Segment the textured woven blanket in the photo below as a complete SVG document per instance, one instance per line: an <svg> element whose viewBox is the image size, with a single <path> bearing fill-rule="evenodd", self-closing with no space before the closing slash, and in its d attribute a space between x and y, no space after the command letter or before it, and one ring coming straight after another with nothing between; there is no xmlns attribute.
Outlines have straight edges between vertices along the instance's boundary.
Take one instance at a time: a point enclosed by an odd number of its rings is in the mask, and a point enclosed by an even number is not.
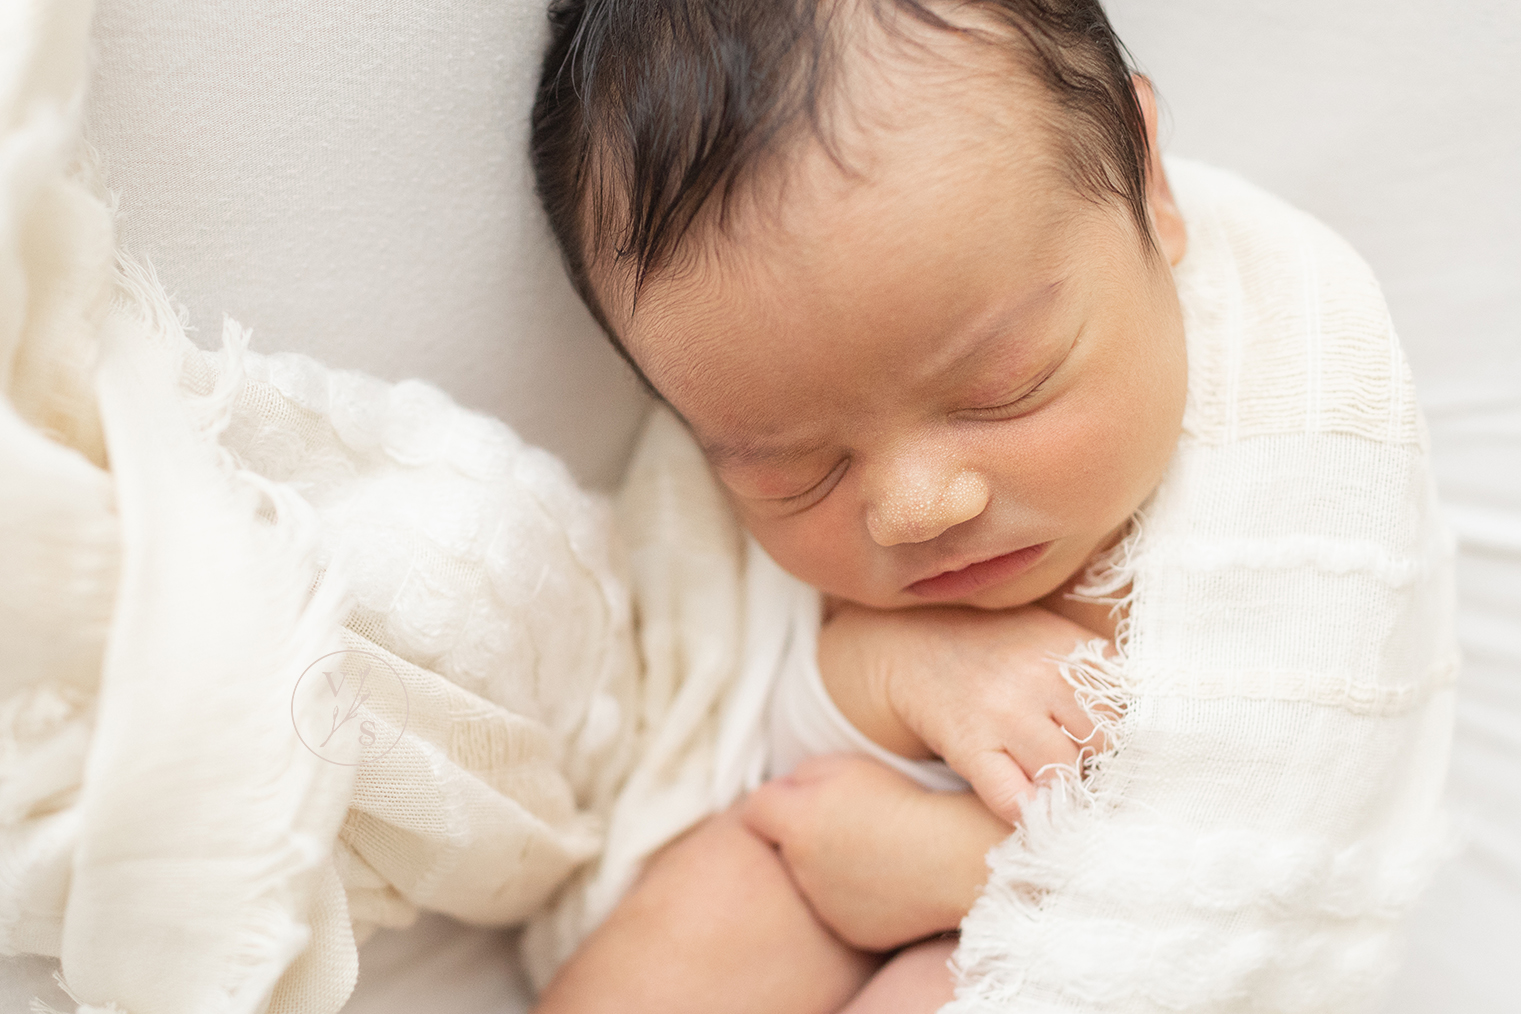
<svg viewBox="0 0 1521 1014"><path fill-rule="evenodd" d="M1122 706L1113 748L1085 783L1047 797L1012 838L990 855L991 883L963 926L957 1011L1353 1011L1368 1008L1395 961L1394 932L1447 846L1439 806L1450 739L1456 657L1451 540L1438 515L1425 435L1407 369L1376 281L1352 251L1319 223L1227 174L1175 161L1167 167L1190 233L1190 250L1176 272L1187 332L1190 390L1181 443L1159 489L1106 569L1090 575L1093 595L1124 593L1119 661L1074 655L1069 676L1080 688Z"/></svg>
<svg viewBox="0 0 1521 1014"><path fill-rule="evenodd" d="M421 383L386 384L297 357L247 354L247 334L230 321L217 354L196 349L149 272L115 256L109 203L95 190L77 133L89 4L35 2L0 7L0 418L0 906L0 954L53 954L80 1009L155 1012L336 1012L354 987L358 943L375 927L405 925L422 906L478 923L513 924L536 912L600 848L603 820L633 756L638 671L626 588L613 555L608 505L579 491L559 461Z"/></svg>

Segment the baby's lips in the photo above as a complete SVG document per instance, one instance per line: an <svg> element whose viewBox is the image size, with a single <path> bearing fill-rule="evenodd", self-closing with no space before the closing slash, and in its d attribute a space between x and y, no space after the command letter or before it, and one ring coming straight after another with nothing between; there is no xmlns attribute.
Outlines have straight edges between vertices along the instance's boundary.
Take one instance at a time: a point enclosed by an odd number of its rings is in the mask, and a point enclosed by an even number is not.
<svg viewBox="0 0 1521 1014"><path fill-rule="evenodd" d="M911 583L905 589L908 593L933 601L942 601L970 595L987 587L1012 578L1033 566L1044 554L1051 543L1047 542L1029 546Z"/></svg>

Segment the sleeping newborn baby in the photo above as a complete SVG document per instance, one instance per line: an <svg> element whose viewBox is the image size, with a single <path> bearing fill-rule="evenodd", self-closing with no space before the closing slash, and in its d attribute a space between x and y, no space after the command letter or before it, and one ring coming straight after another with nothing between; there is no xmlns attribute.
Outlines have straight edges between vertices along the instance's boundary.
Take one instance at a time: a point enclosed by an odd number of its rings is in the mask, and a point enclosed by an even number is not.
<svg viewBox="0 0 1521 1014"><path fill-rule="evenodd" d="M1147 81L1131 75L1098 2L568 0L553 7L554 39L535 113L534 154L540 190L579 291L627 360L690 428L743 524L776 563L826 596L815 661L784 676L771 726L794 754L764 787L660 852L622 905L563 968L541 999L541 1011L931 1011L951 998L951 935L979 893L987 850L1007 835L1034 783L1100 747L1094 723L1053 661L1081 642L1114 637L1109 607L1070 595L1158 485L1179 437L1187 384L1183 324L1172 273L1186 240L1156 149L1156 107ZM812 757L795 728L813 710L863 751Z"/></svg>

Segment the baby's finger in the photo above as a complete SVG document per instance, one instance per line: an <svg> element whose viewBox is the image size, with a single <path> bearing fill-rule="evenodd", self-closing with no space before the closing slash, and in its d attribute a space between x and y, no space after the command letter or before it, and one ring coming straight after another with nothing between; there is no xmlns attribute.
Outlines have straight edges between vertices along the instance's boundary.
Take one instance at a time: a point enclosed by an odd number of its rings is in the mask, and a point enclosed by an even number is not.
<svg viewBox="0 0 1521 1014"><path fill-rule="evenodd" d="M1021 814L1022 803L1034 792L1034 786L1014 758L1004 750L995 748L978 751L953 766L965 778L988 809L1011 825L1016 824Z"/></svg>
<svg viewBox="0 0 1521 1014"><path fill-rule="evenodd" d="M796 809L795 786L785 780L778 779L766 782L748 795L740 806L739 814L742 821L754 834L774 844L780 844L786 837L793 824Z"/></svg>
<svg viewBox="0 0 1521 1014"><path fill-rule="evenodd" d="M1052 768L1058 766L1075 767L1079 759L1081 746L1054 721L1027 724L1020 729L1018 737L1007 748L1028 778L1037 784L1050 777Z"/></svg>
<svg viewBox="0 0 1521 1014"><path fill-rule="evenodd" d="M1109 748L1108 739L1103 729L1097 726L1076 700L1060 702L1052 708L1050 718L1071 739L1090 756Z"/></svg>
<svg viewBox="0 0 1521 1014"><path fill-rule="evenodd" d="M1077 744L1079 748L1085 748L1091 753L1103 749L1103 733L1096 729L1094 722L1074 698L1056 702L1052 707L1049 717L1064 736Z"/></svg>

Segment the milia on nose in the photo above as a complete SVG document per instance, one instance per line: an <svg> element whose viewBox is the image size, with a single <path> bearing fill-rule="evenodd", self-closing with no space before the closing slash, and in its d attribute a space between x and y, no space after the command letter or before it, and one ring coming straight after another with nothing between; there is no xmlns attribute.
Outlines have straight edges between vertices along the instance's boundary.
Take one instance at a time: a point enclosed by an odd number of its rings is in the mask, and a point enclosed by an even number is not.
<svg viewBox="0 0 1521 1014"><path fill-rule="evenodd" d="M905 543L925 542L935 538L948 529L980 515L991 497L988 483L980 473L970 469L961 469L946 483L900 481L897 489L891 490L870 506L866 516L868 530L874 542L884 547ZM919 473L921 479L930 478Z"/></svg>

